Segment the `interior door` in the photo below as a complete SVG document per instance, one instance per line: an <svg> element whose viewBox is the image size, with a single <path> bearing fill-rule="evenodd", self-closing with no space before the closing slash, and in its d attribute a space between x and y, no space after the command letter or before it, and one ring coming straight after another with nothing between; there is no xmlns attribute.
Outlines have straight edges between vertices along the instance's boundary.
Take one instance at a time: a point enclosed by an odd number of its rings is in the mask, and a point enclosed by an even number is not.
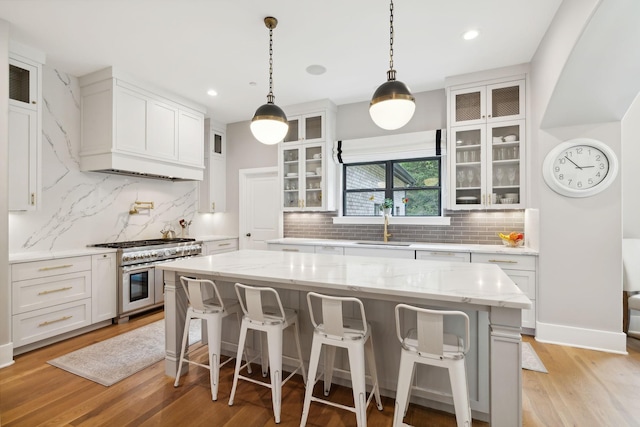
<svg viewBox="0 0 640 427"><path fill-rule="evenodd" d="M239 218L239 249L256 249L267 250L267 240L282 237L282 214L280 203L279 182L277 168L259 168L257 169L245 169L240 171L240 183L239 187L240 195Z"/></svg>

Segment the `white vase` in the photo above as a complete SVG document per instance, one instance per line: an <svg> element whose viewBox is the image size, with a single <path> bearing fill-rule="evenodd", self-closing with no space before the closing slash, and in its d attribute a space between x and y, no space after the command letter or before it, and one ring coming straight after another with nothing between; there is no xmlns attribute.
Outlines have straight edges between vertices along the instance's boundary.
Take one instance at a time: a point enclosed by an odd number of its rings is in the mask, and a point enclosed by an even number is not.
<svg viewBox="0 0 640 427"><path fill-rule="evenodd" d="M383 213L383 216L391 216L392 214L392 208L384 208L382 209Z"/></svg>

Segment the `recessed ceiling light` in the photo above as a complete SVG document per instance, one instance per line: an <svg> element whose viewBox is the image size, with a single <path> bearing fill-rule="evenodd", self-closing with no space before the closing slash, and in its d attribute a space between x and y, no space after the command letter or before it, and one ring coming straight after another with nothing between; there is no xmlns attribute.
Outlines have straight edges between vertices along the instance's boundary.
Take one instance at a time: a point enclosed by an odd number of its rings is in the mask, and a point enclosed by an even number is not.
<svg viewBox="0 0 640 427"><path fill-rule="evenodd" d="M326 72L326 68L324 66L320 65L311 65L306 68L307 73L311 74L312 75L321 75L325 73Z"/></svg>
<svg viewBox="0 0 640 427"><path fill-rule="evenodd" d="M257 83L253 81L252 81L248 83L250 84L249 85L253 87L257 86Z"/></svg>
<svg viewBox="0 0 640 427"><path fill-rule="evenodd" d="M469 30L462 34L463 39L467 40L471 40L476 38L477 36L478 38L479 32L476 30Z"/></svg>
<svg viewBox="0 0 640 427"><path fill-rule="evenodd" d="M216 91L212 89L211 89L207 91L207 94L210 96L216 96L218 95L217 91Z"/></svg>

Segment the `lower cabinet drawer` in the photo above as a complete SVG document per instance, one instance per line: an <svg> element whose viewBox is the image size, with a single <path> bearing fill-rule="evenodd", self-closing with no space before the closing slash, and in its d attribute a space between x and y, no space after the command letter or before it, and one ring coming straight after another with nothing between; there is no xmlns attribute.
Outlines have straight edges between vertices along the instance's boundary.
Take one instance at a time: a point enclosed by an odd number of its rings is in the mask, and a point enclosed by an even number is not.
<svg viewBox="0 0 640 427"><path fill-rule="evenodd" d="M203 249L204 255L210 255L238 250L238 239L227 239L223 240L204 242Z"/></svg>
<svg viewBox="0 0 640 427"><path fill-rule="evenodd" d="M504 270L527 270L536 271L536 257L531 255L520 255L499 253L495 254L481 253L473 253L471 257L471 262L476 263L487 263L499 265Z"/></svg>
<svg viewBox="0 0 640 427"><path fill-rule="evenodd" d="M12 264L11 268L11 281L18 281L46 277L50 277L56 275L66 274L81 271L90 271L92 267L91 264L91 256L63 258Z"/></svg>
<svg viewBox="0 0 640 427"><path fill-rule="evenodd" d="M340 255L344 255L344 248L341 246L321 245L323 246L315 246L315 253L326 254Z"/></svg>
<svg viewBox="0 0 640 427"><path fill-rule="evenodd" d="M83 272L65 274L49 277L12 282L12 290L13 294L12 301L13 314L19 314L34 310L91 297L91 271L81 271Z"/></svg>
<svg viewBox="0 0 640 427"><path fill-rule="evenodd" d="M268 246L268 250L275 251L291 252L310 253L315 253L315 247L310 245L303 245L281 244L273 244L269 243Z"/></svg>
<svg viewBox="0 0 640 427"><path fill-rule="evenodd" d="M91 297L83 300L58 305L46 308L12 316L12 320L13 344L15 348L25 345L44 339L80 328L91 324Z"/></svg>
<svg viewBox="0 0 640 427"><path fill-rule="evenodd" d="M448 261L446 262L458 262L469 263L471 260L471 254L468 252L454 252L440 251L420 250L416 250L416 259L423 260Z"/></svg>

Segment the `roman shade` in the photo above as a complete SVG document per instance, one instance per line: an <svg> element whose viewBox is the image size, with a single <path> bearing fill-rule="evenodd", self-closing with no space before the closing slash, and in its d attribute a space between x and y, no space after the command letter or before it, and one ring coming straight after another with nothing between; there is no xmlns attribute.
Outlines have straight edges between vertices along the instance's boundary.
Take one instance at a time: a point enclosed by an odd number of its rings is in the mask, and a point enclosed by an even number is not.
<svg viewBox="0 0 640 427"><path fill-rule="evenodd" d="M352 163L419 158L439 156L444 155L446 150L446 131L441 129L434 130L366 138L335 141L333 149L333 158L336 163Z"/></svg>

